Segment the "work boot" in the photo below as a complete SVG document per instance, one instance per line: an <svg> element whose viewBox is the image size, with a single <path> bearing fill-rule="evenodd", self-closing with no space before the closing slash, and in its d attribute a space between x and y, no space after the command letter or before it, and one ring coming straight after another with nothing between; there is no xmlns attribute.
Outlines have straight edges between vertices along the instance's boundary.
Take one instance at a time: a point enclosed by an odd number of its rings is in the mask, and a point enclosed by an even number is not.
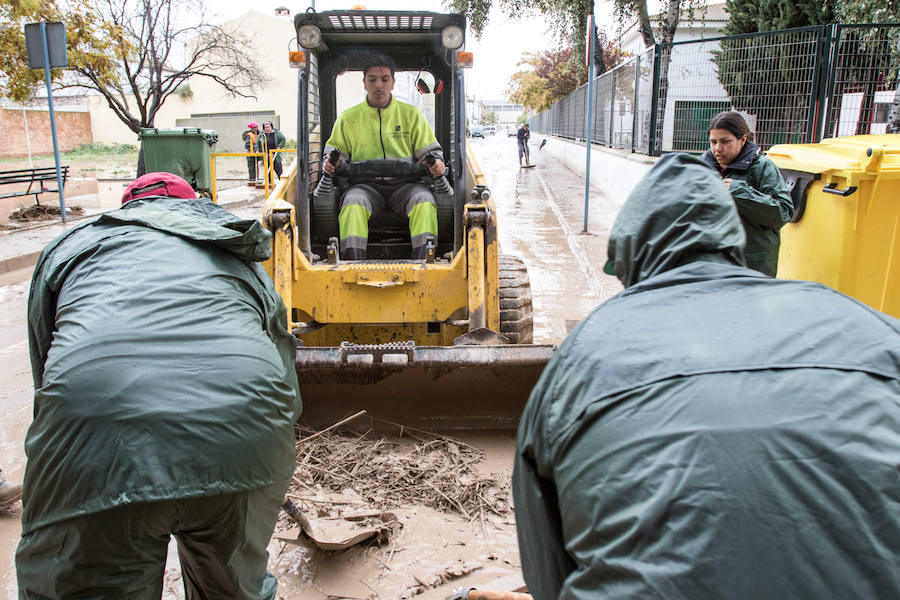
<svg viewBox="0 0 900 600"><path fill-rule="evenodd" d="M22 485L10 485L4 481L0 483L0 508L6 508L10 507L19 500L22 498Z"/></svg>

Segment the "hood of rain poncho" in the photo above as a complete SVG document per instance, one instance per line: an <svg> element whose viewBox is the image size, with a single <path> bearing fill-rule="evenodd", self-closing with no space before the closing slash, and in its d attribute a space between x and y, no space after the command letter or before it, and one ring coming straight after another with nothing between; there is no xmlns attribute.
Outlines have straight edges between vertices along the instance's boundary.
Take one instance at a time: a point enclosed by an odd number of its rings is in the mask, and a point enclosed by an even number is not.
<svg viewBox="0 0 900 600"><path fill-rule="evenodd" d="M698 260L745 265L743 253L745 234L732 198L716 173L700 160L688 154L669 154L662 157L632 191L617 218L611 232L608 247L608 260L603 271L618 278L626 288L664 272Z"/></svg>

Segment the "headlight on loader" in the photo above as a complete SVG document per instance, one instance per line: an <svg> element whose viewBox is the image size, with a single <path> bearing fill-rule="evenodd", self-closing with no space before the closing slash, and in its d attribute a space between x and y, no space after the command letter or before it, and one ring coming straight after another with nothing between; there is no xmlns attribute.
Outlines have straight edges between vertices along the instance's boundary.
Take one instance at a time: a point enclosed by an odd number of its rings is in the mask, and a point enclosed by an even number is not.
<svg viewBox="0 0 900 600"><path fill-rule="evenodd" d="M452 49L460 48L463 44L464 38L464 31L458 26L452 25L444 28L442 31L442 44L445 48Z"/></svg>
<svg viewBox="0 0 900 600"><path fill-rule="evenodd" d="M322 37L321 30L314 25L308 24L304 24L298 31L298 42L303 48L312 49L319 47L322 41Z"/></svg>

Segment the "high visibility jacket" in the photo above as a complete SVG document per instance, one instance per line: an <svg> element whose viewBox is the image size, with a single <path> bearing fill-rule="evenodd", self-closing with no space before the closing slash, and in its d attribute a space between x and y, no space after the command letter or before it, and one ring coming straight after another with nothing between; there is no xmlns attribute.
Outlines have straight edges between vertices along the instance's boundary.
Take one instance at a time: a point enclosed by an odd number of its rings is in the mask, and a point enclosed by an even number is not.
<svg viewBox="0 0 900 600"><path fill-rule="evenodd" d="M249 152L260 152L261 148L259 142L260 134L249 130L242 133L242 138L244 141L244 145L245 149Z"/></svg>
<svg viewBox="0 0 900 600"><path fill-rule="evenodd" d="M326 143L326 148L336 148L355 162L380 158L403 158L418 161L426 154L431 153L442 159L441 149L430 126L420 111L415 107L392 98L388 106L382 109L372 107L365 101L344 111L336 121L330 137Z"/></svg>

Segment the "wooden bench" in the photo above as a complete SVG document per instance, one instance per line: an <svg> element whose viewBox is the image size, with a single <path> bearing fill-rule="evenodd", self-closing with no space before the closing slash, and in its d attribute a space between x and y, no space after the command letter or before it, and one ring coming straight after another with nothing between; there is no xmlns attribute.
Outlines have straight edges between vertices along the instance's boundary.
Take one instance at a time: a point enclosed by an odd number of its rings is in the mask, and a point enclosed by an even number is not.
<svg viewBox="0 0 900 600"><path fill-rule="evenodd" d="M15 184L28 184L27 189L13 192L0 194L0 199L12 197L34 195L36 204L40 205L38 197L43 192L59 192L57 188L46 187L45 182L51 181L56 182L57 178L56 167L42 167L3 171L0 171L0 186ZM64 186L68 175L69 166L61 166L60 169ZM40 187L35 189L36 183Z"/></svg>

